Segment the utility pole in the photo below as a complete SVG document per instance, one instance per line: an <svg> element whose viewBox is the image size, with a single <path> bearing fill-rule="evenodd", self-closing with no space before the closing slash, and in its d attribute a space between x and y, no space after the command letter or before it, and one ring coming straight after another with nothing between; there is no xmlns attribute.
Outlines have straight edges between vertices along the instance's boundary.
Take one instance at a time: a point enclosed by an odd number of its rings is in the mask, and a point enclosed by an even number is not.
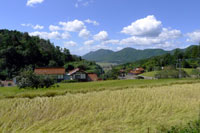
<svg viewBox="0 0 200 133"><path fill-rule="evenodd" d="M182 78L181 71L181 59L178 59L179 63L179 78Z"/></svg>

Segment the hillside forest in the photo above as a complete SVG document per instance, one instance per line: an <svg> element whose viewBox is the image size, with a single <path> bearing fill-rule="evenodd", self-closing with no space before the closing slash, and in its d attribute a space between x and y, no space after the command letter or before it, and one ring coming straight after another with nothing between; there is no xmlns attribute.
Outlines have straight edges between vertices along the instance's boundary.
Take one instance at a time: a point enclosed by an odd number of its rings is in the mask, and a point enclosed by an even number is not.
<svg viewBox="0 0 200 133"><path fill-rule="evenodd" d="M29 36L29 34L16 31L2 30L0 30L0 80L11 79L16 76L22 71L25 69L32 69L32 70L37 67L65 67L67 71L71 70L77 67L81 68L87 72L91 72L95 73L99 75L103 72L100 66L95 63L95 62L83 60L82 58L71 54L69 50L66 48L61 48L58 46L53 46L55 45L48 40L46 40L42 39L37 36Z"/></svg>

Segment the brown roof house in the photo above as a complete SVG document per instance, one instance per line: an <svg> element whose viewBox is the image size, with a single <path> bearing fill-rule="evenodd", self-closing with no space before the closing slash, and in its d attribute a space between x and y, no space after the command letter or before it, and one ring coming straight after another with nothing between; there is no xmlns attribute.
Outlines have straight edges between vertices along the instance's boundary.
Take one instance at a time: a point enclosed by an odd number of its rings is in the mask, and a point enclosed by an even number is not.
<svg viewBox="0 0 200 133"><path fill-rule="evenodd" d="M35 74L43 76L50 76L56 80L59 81L61 81L65 79L66 73L65 68L61 67L53 67L55 68L51 67L53 68L36 68L34 71Z"/></svg>
<svg viewBox="0 0 200 133"><path fill-rule="evenodd" d="M129 74L138 75L144 73L144 69L140 67L141 68L137 68L135 69L130 71Z"/></svg>

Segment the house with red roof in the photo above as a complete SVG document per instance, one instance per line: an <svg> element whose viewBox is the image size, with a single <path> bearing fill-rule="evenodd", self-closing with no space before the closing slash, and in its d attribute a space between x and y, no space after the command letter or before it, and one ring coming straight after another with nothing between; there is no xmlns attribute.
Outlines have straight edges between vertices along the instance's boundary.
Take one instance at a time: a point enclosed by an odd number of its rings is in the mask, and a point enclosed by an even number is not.
<svg viewBox="0 0 200 133"><path fill-rule="evenodd" d="M34 71L34 72L36 75L45 76L49 76L53 78L58 81L61 81L65 79L66 72L64 67L45 67L43 68L36 68Z"/></svg>
<svg viewBox="0 0 200 133"><path fill-rule="evenodd" d="M137 68L133 70L130 71L129 74L138 75L144 73L145 70L143 68L139 67L140 68Z"/></svg>

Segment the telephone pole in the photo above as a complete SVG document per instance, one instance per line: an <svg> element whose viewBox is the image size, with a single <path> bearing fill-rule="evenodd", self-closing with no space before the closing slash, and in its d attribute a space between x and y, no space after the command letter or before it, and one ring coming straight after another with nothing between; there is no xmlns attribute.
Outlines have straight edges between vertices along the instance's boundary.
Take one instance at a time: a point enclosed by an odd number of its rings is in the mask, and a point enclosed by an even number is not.
<svg viewBox="0 0 200 133"><path fill-rule="evenodd" d="M181 69L181 59L178 59L179 63L178 61L179 65L179 78L182 78Z"/></svg>

